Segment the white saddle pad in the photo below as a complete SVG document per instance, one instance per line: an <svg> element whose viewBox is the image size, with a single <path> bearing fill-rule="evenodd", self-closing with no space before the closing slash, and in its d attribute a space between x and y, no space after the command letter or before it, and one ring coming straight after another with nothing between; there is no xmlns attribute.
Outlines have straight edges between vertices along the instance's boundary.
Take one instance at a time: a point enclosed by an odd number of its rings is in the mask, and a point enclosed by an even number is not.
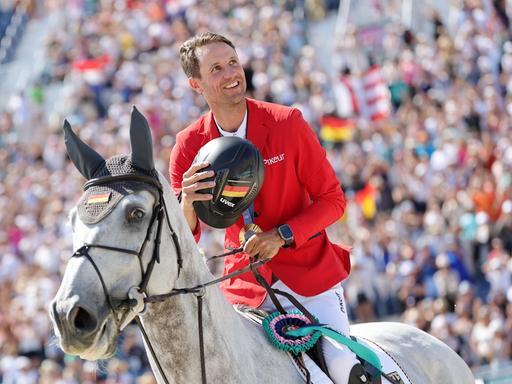
<svg viewBox="0 0 512 384"><path fill-rule="evenodd" d="M392 383L383 376L381 378L383 384L412 384L406 374L396 361L383 349L377 344L369 340L357 336L357 341L362 344L371 349L376 353L380 360L382 365L382 372L387 376L393 379L396 383ZM298 359L295 355L288 353L295 366L306 382L306 374L303 368L304 365L309 372L312 384L333 384L332 380L304 353ZM266 314L264 311L252 309L242 305L235 305L234 308L237 312L252 322L261 326L262 320Z"/></svg>

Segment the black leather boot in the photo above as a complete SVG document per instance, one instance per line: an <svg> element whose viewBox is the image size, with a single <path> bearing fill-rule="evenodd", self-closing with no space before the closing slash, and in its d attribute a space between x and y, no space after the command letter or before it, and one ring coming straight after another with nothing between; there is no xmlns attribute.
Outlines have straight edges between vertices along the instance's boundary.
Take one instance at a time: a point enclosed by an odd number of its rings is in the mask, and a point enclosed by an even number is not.
<svg viewBox="0 0 512 384"><path fill-rule="evenodd" d="M371 384L371 380L365 372L364 368L361 364L357 364L351 369L349 377L348 384Z"/></svg>

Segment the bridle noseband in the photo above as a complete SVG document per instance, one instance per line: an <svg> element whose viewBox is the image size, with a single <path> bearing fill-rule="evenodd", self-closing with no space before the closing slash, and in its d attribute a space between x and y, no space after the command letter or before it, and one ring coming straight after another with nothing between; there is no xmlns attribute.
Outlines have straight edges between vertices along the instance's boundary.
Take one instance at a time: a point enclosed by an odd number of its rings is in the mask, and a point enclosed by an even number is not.
<svg viewBox="0 0 512 384"><path fill-rule="evenodd" d="M92 265L98 276L118 332L128 324L127 318L133 308L138 307L139 301L130 297L121 299L113 298L109 293L101 272L92 258L89 254L89 249L96 248L133 255L138 257L141 274L141 283L136 288L143 296L143 303L161 302L176 295L192 293L198 298L198 320L202 383L206 384L206 375L202 326L202 300L206 287L210 286L252 270L269 260L252 260L248 266L217 279L189 288L175 288L165 294L147 296L147 287L156 262L160 262L160 246L162 227L164 216L176 250L178 270L178 279L183 265L183 259L178 237L171 224L163 195L163 188L158 178L141 174L123 174L105 176L91 179L84 184L84 192L91 187L119 182L131 181L144 183L156 188L158 192L158 199L153 210L151 219L147 229L146 235L138 251L117 247L95 244L84 244L73 253L72 257L86 257ZM169 382L148 338L139 317L140 312L136 312L134 316L159 371L166 384ZM151 236L152 227L157 226L152 257L145 271L143 265L142 257L146 246ZM228 256L242 251L244 247L239 247L228 252L208 258L209 260ZM118 319L116 313L120 310L126 310Z"/></svg>

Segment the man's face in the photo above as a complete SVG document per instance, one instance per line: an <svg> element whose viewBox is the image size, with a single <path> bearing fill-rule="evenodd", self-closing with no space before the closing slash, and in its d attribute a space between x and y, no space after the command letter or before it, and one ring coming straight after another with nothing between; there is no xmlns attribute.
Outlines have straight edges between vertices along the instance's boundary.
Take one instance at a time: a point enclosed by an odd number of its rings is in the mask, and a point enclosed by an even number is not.
<svg viewBox="0 0 512 384"><path fill-rule="evenodd" d="M189 81L190 86L199 93L203 95L210 106L214 105L225 104L231 105L239 103L244 100L246 89L246 84L245 75L235 50L227 44L220 42L216 42L197 48L196 53L199 63L200 72L201 78L190 78Z"/></svg>

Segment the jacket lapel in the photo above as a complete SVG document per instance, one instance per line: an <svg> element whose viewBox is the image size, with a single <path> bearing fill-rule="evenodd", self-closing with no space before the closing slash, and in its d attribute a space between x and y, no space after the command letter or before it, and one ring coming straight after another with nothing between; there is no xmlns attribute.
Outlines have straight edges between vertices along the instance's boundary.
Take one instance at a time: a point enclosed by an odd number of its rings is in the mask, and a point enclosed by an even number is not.
<svg viewBox="0 0 512 384"><path fill-rule="evenodd" d="M253 100L247 98L248 117L247 128L247 139L253 143L259 150L263 156L263 150L265 146L267 138L269 132L269 128L264 119L266 112L260 109L257 103Z"/></svg>
<svg viewBox="0 0 512 384"><path fill-rule="evenodd" d="M213 113L210 111L206 114L205 119L205 135L207 139L207 141L220 137L220 133L216 125L213 117Z"/></svg>

